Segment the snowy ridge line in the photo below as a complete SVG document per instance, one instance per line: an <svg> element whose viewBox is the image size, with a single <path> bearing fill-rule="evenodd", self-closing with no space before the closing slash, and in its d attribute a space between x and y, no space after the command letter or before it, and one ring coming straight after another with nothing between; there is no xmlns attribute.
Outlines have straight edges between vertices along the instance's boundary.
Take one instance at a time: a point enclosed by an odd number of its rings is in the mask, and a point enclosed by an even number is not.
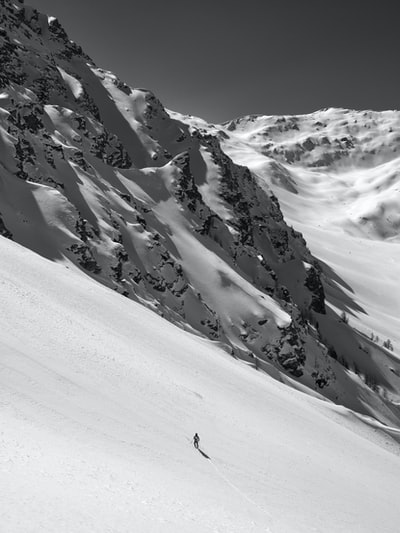
<svg viewBox="0 0 400 533"><path fill-rule="evenodd" d="M393 433L400 436L400 429L383 424L376 419L365 415L361 415L361 414L354 411L350 412L357 418L366 424L370 425L369 426L377 428L385 432L387 432L391 434Z"/></svg>

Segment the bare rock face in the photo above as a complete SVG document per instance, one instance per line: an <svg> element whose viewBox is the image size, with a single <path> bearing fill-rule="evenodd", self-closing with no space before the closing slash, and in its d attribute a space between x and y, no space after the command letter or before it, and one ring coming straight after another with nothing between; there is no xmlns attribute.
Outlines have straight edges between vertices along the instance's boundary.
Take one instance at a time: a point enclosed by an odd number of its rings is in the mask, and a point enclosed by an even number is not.
<svg viewBox="0 0 400 533"><path fill-rule="evenodd" d="M7 228L4 223L0 213L0 235L4 237L12 240L12 234Z"/></svg>
<svg viewBox="0 0 400 533"><path fill-rule="evenodd" d="M325 294L323 286L321 280L321 272L316 263L317 266L312 266L308 269L307 276L305 280L305 285L310 292L312 296L310 308L317 313L324 314L326 313L325 302Z"/></svg>

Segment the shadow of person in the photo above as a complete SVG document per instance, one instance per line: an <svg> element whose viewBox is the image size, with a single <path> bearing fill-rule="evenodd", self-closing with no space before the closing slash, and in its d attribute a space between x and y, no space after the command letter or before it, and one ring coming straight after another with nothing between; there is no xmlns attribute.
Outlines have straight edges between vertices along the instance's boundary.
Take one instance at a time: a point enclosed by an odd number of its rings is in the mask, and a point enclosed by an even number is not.
<svg viewBox="0 0 400 533"><path fill-rule="evenodd" d="M199 447L198 450L204 458L211 460L209 456L203 452Z"/></svg>

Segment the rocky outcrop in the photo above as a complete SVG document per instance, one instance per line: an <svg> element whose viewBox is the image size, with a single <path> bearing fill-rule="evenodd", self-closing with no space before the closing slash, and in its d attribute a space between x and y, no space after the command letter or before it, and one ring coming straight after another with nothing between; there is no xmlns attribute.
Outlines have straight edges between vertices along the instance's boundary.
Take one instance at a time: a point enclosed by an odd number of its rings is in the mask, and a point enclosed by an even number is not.
<svg viewBox="0 0 400 533"><path fill-rule="evenodd" d="M13 239L13 235L12 234L7 228L4 223L3 219L0 212L0 235L4 237L12 240Z"/></svg>

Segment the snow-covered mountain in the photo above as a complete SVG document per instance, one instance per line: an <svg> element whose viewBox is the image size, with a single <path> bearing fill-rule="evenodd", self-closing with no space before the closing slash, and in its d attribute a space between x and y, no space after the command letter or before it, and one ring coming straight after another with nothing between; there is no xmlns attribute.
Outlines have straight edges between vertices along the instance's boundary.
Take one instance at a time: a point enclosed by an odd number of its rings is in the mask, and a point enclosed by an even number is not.
<svg viewBox="0 0 400 533"><path fill-rule="evenodd" d="M340 109L326 109L309 115L281 117L253 116L235 120L223 127L229 138L224 136L224 148L237 154L237 159L250 166L254 171L268 179L271 186L275 185L293 193L299 192L293 182L299 181L299 187L309 186L314 195L319 193L319 198L312 200L318 205L328 202L327 211L334 211L328 206L335 201L336 216L330 221L350 233L369 238L398 241L400 233L399 171L400 167L400 113L396 111L375 112Z"/></svg>
<svg viewBox="0 0 400 533"><path fill-rule="evenodd" d="M399 224L400 202L400 113L396 111L376 112L329 109L302 116L274 117L247 117L223 125L219 134L223 148L235 161L248 165L260 185L272 189L278 197L286 220L303 233L312 251L322 266L324 284L328 307L337 311L344 310L349 316L350 324L377 343L398 351L400 340L400 295L398 281L400 277L400 228ZM339 343L339 350L345 349L344 343Z"/></svg>
<svg viewBox="0 0 400 533"><path fill-rule="evenodd" d="M301 234L285 222L276 196L270 191L276 180L285 185L283 190L296 191L295 180L285 164L300 161L305 169L342 160L356 162L363 159L360 146L379 151L378 157L389 159L392 152L380 139L370 146L361 121L344 125L343 112L323 112L316 117L292 118L251 117L234 121L220 129L168 112L150 91L130 88L111 73L97 68L79 46L70 41L57 20L22 5L4 2L2 16L2 48L1 139L2 191L0 213L2 234L52 260L79 267L96 280L158 312L162 316L184 328L222 343L233 354L276 375L275 368L324 393L327 397L364 412L358 400L361 392L369 397L367 412L392 421L398 417L396 404L400 367L386 351L354 331L332 311L326 312L324 288L321 281L322 266L310 252ZM346 372L349 366L362 374L369 387ZM327 287L338 292L336 280L328 274L323 277ZM227 153L237 160L244 145L246 167L233 162ZM396 114L380 121L395 127Z"/></svg>
<svg viewBox="0 0 400 533"><path fill-rule="evenodd" d="M130 88L113 74L97 67L78 45L70 41L59 22L17 1L0 0L0 234L3 308L1 352L5 379L4 406L14 399L16 412L4 409L10 430L4 441L6 452L18 470L27 461L30 481L17 485L27 503L36 475L49 491L60 481L83 519L75 522L63 512L61 488L56 495L64 531L100 530L72 494L93 475L97 489L92 503L114 493L103 515L105 531L128 531L134 508L142 531L187 531L192 516L198 531L269 531L306 531L310 531L308 518L299 524L299 506L282 519L282 498L290 497L284 482L298 458L304 461L313 436L317 457L312 457L311 477L334 498L335 488L321 479L335 467L337 457L326 459L340 445L361 449L364 462L372 463L374 455L389 481L383 492L388 503L396 492L395 474L399 467L395 440L400 423L399 301L398 286L399 185L397 156L400 114L328 110L301 117L246 117L219 126L167 110L150 91ZM246 442L255 452L236 472L244 492L213 463L219 482L200 466L195 478L202 488L210 482L223 505L227 505L221 480L251 506L242 513L229 504L224 515L204 494L196 504L197 491L184 496L189 456L168 466L166 461L176 452L183 453L181 439L193 431L193 415L202 432L220 434L219 465L232 433L240 436L226 460L227 471L233 478ZM373 501L369 487L350 491L357 513L346 508L335 531L345 531L347 513L352 531L366 531L354 521L362 501ZM63 460L72 478L67 482L61 468L45 482L40 459L47 438L53 466ZM284 439L300 443L298 450L285 445L274 467L258 470L265 445L270 452ZM267 470L277 483L270 507L247 495L261 488L263 502L271 487L264 480ZM355 480L366 480L371 473L364 465L350 467L355 454L346 450L342 468L354 468ZM130 462L128 451L133 452L135 471L142 481L146 468L153 472L145 483L134 484L124 473ZM118 505L119 495L132 509L116 528L112 505ZM325 512L332 519L344 502L342 493L336 506L313 514L322 532ZM11 510L8 523L14 531L29 531L26 519L17 521ZM31 531L49 531L56 517L47 511L42 525ZM298 496L307 473L305 466L291 487ZM31 423L36 449L25 447L19 431L28 438ZM162 480L158 502L151 485L158 476ZM274 434L267 438L261 428L267 419ZM42 509L50 492L33 501ZM69 445L76 451L78 461L67 459ZM335 483L344 490L342 475L335 473ZM95 449L95 459L76 474ZM108 458L116 463L102 470L101 463ZM108 477L109 492L97 490ZM388 532L394 515L386 511ZM294 459L283 466L290 449ZM13 456L13 443L23 451ZM320 400L331 400L351 411ZM201 513L211 506L211 517ZM55 451L64 437L62 452ZM12 479L16 469L5 470ZM387 433L373 434L386 426Z"/></svg>
<svg viewBox="0 0 400 533"><path fill-rule="evenodd" d="M301 160L303 168L344 157L358 162L366 135L361 124L351 130L345 143L340 110L329 122L329 112L301 121L295 118L249 117L218 128L195 119L167 112L151 92L130 88L114 75L96 67L79 46L70 41L57 20L22 5L4 2L2 9L2 46L1 139L2 190L0 209L2 234L50 259L78 267L99 282L143 304L179 326L222 343L229 352L276 375L277 370L321 391L329 398L365 412L359 404L360 388L369 398L367 411L397 420L397 408L387 400L397 401L400 367L385 350L355 332L334 313L326 313L325 293L321 278L322 267L294 225L288 226L270 186L278 179L289 191L296 188L285 163ZM348 366L358 369L372 388L348 375ZM379 157L389 159L389 148L375 140L374 149L380 146ZM243 145L245 166L235 163L228 154L238 161ZM323 279L329 288L336 284L328 272ZM345 338L344 346L336 347L338 336ZM396 125L394 113L386 122ZM362 129L356 141L353 129ZM264 170L260 179L259 158Z"/></svg>

